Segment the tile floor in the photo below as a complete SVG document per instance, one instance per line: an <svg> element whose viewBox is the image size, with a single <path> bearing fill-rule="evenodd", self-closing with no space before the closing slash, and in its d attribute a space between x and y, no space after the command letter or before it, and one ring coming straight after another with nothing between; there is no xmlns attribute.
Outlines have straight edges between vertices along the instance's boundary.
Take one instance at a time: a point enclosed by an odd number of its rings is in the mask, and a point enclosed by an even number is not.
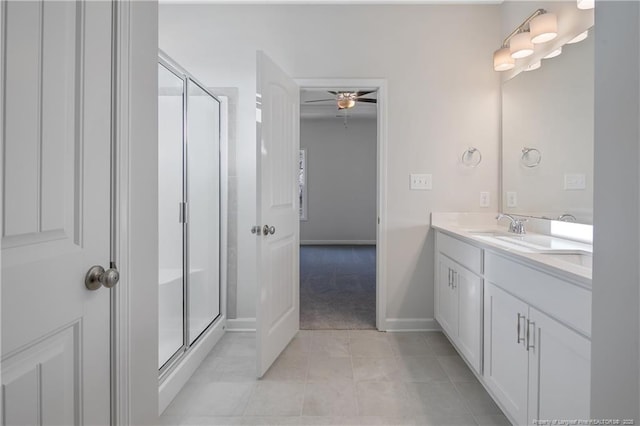
<svg viewBox="0 0 640 426"><path fill-rule="evenodd" d="M438 425L509 425L508 421L441 332L390 333L364 330L346 330L326 331L300 331L262 379L255 380L255 341L253 333L227 333L195 373L161 418L162 425Z"/></svg>

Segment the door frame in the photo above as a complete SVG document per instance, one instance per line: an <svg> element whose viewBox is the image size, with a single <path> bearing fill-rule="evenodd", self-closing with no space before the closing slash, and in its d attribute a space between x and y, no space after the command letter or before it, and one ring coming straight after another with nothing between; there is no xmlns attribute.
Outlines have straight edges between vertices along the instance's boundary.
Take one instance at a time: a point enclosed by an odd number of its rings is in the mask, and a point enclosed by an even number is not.
<svg viewBox="0 0 640 426"><path fill-rule="evenodd" d="M387 128L388 117L387 112L387 79L351 78L336 78L318 79L296 78L295 81L300 88L311 88L319 89L332 88L341 89L345 87L357 87L363 89L376 89L378 93L377 98L377 171L376 185L377 197L377 213L378 223L376 231L376 328L380 331L387 331L387 278L386 270L387 260L387 171L387 152L388 147Z"/></svg>
<svg viewBox="0 0 640 426"><path fill-rule="evenodd" d="M158 304L147 302L158 298L158 242L157 137L158 133L157 110L158 2L114 2L114 21L112 99L113 139L117 164L114 170L117 174L115 200L116 206L115 243L115 260L120 272L120 283L111 290L111 425L157 424L158 400L158 378L157 361L158 339Z"/></svg>

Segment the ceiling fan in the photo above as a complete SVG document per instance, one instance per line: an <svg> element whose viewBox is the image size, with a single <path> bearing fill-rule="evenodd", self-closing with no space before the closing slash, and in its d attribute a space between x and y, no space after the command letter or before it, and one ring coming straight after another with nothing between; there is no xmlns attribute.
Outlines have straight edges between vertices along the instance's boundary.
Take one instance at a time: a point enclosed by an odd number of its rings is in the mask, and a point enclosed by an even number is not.
<svg viewBox="0 0 640 426"><path fill-rule="evenodd" d="M377 103L377 99L364 98L362 97L368 94L376 92L377 91L373 90L369 91L354 91L356 92L344 91L339 92L333 91L327 91L335 97L332 99L310 100L304 103L322 102L331 101L335 101L339 110L347 109L351 108L355 106L357 102L373 103Z"/></svg>

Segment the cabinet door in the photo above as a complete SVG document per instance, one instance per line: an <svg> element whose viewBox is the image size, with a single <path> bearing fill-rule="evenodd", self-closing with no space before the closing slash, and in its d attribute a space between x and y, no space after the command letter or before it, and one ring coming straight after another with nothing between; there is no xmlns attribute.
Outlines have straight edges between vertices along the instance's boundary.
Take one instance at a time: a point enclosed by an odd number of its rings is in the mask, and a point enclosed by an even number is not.
<svg viewBox="0 0 640 426"><path fill-rule="evenodd" d="M590 341L586 338L537 310L530 308L529 317L530 324L529 337L530 354L529 371L529 425L535 419L590 419Z"/></svg>
<svg viewBox="0 0 640 426"><path fill-rule="evenodd" d="M488 386L516 423L520 425L527 424L528 354L524 345L524 338L526 330L526 317L528 313L528 305L492 284L488 283L485 289L484 302L484 377ZM518 320L520 324L520 334L518 337Z"/></svg>
<svg viewBox="0 0 640 426"><path fill-rule="evenodd" d="M481 373L482 325L482 279L468 270L456 264L454 275L454 284L458 297L458 346L461 351L467 360L479 374Z"/></svg>
<svg viewBox="0 0 640 426"><path fill-rule="evenodd" d="M452 284L453 274L452 262L446 257L439 255L438 260L438 277L437 284L438 288L437 301L438 308L436 318L442 327L452 339L456 339L458 332L458 303L456 291Z"/></svg>

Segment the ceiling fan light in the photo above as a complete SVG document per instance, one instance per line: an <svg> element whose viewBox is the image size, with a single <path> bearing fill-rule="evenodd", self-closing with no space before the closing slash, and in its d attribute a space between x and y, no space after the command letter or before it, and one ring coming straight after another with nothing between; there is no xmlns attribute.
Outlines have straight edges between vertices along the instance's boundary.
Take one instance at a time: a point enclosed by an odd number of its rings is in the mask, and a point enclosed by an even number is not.
<svg viewBox="0 0 640 426"><path fill-rule="evenodd" d="M588 30L581 33L579 34L575 37L567 42L567 44L572 44L580 42L584 40L588 37Z"/></svg>
<svg viewBox="0 0 640 426"><path fill-rule="evenodd" d="M544 43L552 40L557 37L558 30L557 27L557 16L553 13L548 12L537 16L532 20L529 25L531 37L531 42L535 44Z"/></svg>
<svg viewBox="0 0 640 426"><path fill-rule="evenodd" d="M493 58L494 66L494 71L506 71L514 68L515 64L515 60L511 56L509 47L504 47L494 52Z"/></svg>
<svg viewBox="0 0 640 426"><path fill-rule="evenodd" d="M355 106L355 100L348 98L341 98L343 99L338 99L337 104L339 109L346 109L351 108Z"/></svg>
<svg viewBox="0 0 640 426"><path fill-rule="evenodd" d="M534 46L531 40L529 31L524 31L517 34L511 38L510 43L510 47L511 57L514 59L519 59L527 57L534 53Z"/></svg>

